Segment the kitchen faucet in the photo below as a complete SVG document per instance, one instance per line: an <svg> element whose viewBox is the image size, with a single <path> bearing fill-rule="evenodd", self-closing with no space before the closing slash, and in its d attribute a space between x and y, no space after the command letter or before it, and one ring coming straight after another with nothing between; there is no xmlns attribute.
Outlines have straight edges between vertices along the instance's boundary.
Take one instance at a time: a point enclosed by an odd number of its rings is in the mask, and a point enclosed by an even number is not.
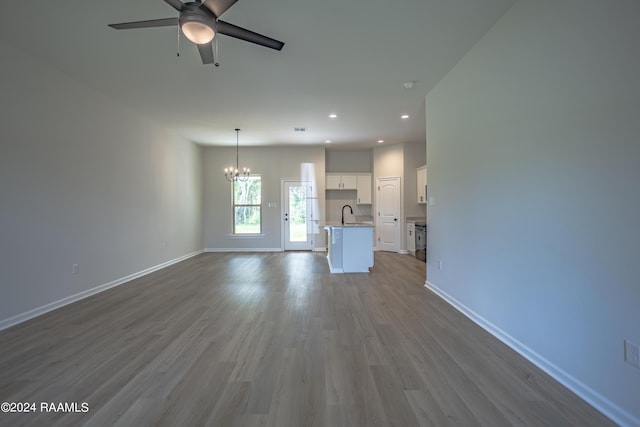
<svg viewBox="0 0 640 427"><path fill-rule="evenodd" d="M341 218L341 222L344 226L344 210L347 206L350 210L350 212L353 216L353 211L351 206L349 205L345 205L342 207Z"/></svg>

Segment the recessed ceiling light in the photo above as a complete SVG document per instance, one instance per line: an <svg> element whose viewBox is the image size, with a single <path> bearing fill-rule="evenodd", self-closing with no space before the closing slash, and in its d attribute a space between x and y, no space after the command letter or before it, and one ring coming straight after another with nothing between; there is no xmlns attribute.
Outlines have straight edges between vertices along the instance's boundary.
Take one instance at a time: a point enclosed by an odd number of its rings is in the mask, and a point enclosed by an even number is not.
<svg viewBox="0 0 640 427"><path fill-rule="evenodd" d="M383 142L385 141L381 139L377 141L379 144L385 143Z"/></svg>
<svg viewBox="0 0 640 427"><path fill-rule="evenodd" d="M406 81L408 82L404 82L403 85L405 89L411 89L415 86L416 82L417 81Z"/></svg>
<svg viewBox="0 0 640 427"><path fill-rule="evenodd" d="M337 114L333 113L331 115L330 113L328 117L331 118L337 118Z"/></svg>
<svg viewBox="0 0 640 427"><path fill-rule="evenodd" d="M400 117L403 119L408 119L410 116L408 114L404 114Z"/></svg>
<svg viewBox="0 0 640 427"><path fill-rule="evenodd" d="M330 140L325 140L325 143L329 144L333 141Z"/></svg>

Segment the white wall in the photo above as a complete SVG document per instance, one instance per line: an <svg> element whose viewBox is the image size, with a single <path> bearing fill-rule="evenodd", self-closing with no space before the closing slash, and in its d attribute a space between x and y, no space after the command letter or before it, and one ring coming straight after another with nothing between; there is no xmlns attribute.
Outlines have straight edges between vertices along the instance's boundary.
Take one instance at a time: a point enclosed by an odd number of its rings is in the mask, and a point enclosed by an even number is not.
<svg viewBox="0 0 640 427"><path fill-rule="evenodd" d="M325 152L324 147L240 147L240 167L250 167L253 174L261 175L263 190L263 238L233 238L228 236L232 233L232 205L230 184L225 180L223 172L225 167L235 163L236 155L236 147L204 147L204 245L207 250L282 250L281 237L282 224L281 205L281 183L282 179L297 180L315 180L316 184L314 190L317 194L316 219L324 219L325 205ZM318 237L322 240L314 242L315 247L322 247L325 240L321 232ZM269 208L268 203L275 203L276 207Z"/></svg>
<svg viewBox="0 0 640 427"><path fill-rule="evenodd" d="M0 54L4 59L1 69L0 88L4 106L0 119L0 246L2 255L0 259L0 328L22 320L100 286L202 249L201 168L201 152L200 148L171 134L158 125L124 108L108 98L81 85L55 70L0 41ZM72 264L79 264L79 274L73 275Z"/></svg>
<svg viewBox="0 0 640 427"><path fill-rule="evenodd" d="M640 343L640 226L640 57L638 48L640 5L637 1L569 0L519 1L427 96L427 146L429 191L437 203L429 207L428 280L432 286L481 323L624 425L640 425L640 370L623 362L623 339ZM443 261L443 270L438 269L438 259Z"/></svg>

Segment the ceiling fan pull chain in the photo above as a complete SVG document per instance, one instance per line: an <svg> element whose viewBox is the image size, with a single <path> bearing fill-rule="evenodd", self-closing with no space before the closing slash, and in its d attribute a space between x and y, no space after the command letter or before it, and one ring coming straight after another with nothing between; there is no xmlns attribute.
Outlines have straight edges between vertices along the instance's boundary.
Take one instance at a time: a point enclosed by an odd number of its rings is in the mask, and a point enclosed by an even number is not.
<svg viewBox="0 0 640 427"><path fill-rule="evenodd" d="M180 34L181 30L179 25L177 28L177 57L181 56L180 55Z"/></svg>
<svg viewBox="0 0 640 427"><path fill-rule="evenodd" d="M214 59L214 63L215 67L219 67L219 63L218 44L218 39L217 36L214 40L214 52L215 50Z"/></svg>

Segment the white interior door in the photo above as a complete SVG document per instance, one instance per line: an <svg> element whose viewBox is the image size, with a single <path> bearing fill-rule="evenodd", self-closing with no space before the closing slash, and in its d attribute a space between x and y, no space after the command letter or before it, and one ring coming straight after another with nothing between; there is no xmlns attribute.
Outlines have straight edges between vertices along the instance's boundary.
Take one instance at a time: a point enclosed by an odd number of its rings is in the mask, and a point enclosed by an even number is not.
<svg viewBox="0 0 640 427"><path fill-rule="evenodd" d="M312 195L311 183L307 181L284 181L282 193L282 213L284 250L313 250L312 231L311 222L313 218L312 205L311 201Z"/></svg>
<svg viewBox="0 0 640 427"><path fill-rule="evenodd" d="M384 251L398 252L399 248L400 234L400 216L401 212L400 193L400 177L393 177L391 178L379 178L376 180L377 198L376 235L377 233L376 245L377 249Z"/></svg>

